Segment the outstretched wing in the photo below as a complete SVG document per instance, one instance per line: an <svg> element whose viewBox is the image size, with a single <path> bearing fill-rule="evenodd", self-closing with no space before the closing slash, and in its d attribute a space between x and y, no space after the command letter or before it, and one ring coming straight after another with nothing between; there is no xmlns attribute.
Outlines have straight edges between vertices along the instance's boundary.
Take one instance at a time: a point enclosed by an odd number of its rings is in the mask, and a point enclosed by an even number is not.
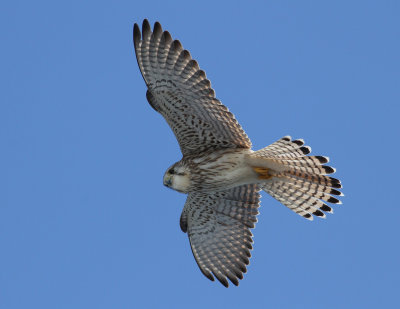
<svg viewBox="0 0 400 309"><path fill-rule="evenodd" d="M257 185L245 185L231 189L210 194L204 193L190 193L185 204L181 217L180 224L183 231L188 233L189 239L193 254L200 269L205 276L214 282L213 274L224 286L229 287L227 278L235 285L239 284L238 279L242 279L249 261L253 241L250 229L254 227L257 220L260 194Z"/></svg>
<svg viewBox="0 0 400 309"><path fill-rule="evenodd" d="M133 40L138 64L148 89L146 96L151 106L165 118L173 131L179 143L183 155L195 153L209 149L228 148L251 148L251 142L231 112L215 97L215 93L204 71L200 70L196 61L192 59L189 52L183 49L181 43L177 40L172 40L171 36L167 31L163 31L160 24L156 22L152 33L148 20L144 19L141 33L138 24L134 24Z"/></svg>

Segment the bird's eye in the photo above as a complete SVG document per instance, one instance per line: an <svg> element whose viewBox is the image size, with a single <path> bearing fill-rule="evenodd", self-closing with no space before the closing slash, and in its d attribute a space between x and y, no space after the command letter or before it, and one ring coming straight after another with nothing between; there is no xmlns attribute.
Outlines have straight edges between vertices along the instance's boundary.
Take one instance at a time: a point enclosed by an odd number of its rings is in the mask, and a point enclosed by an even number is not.
<svg viewBox="0 0 400 309"><path fill-rule="evenodd" d="M172 175L176 173L175 172L174 169L171 169L167 172Z"/></svg>

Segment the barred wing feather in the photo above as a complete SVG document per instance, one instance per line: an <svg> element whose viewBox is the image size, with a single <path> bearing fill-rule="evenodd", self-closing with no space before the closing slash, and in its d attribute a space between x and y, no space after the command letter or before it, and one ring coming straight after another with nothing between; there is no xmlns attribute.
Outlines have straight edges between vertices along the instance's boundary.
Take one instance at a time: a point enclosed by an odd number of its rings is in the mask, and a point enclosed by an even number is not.
<svg viewBox="0 0 400 309"><path fill-rule="evenodd" d="M229 287L228 279L235 285L239 284L238 280L243 278L243 273L247 272L246 267L249 263L250 253L253 241L250 229L254 227L257 219L260 195L259 194L259 188L255 185L245 185L228 190L217 192L211 194L205 193L189 193L181 218L181 227L183 231L188 233L189 239L193 254L200 269L205 276L214 282L214 275L224 286Z"/></svg>
<svg viewBox="0 0 400 309"><path fill-rule="evenodd" d="M152 32L148 21L144 19L141 33L138 25L134 24L134 44L137 60L144 79L148 88L147 98L151 106L164 117L175 134L183 154L187 155L210 149L227 148L251 148L251 142L231 112L217 99L205 72L200 69L196 61L192 59L190 53L183 49L180 42L172 39L170 34L162 29L157 21Z"/></svg>

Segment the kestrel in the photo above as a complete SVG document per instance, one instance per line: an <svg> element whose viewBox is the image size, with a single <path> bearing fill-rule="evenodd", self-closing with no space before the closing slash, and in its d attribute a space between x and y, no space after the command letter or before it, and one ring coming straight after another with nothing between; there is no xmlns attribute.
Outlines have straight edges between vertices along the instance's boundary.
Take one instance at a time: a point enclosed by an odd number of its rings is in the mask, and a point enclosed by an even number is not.
<svg viewBox="0 0 400 309"><path fill-rule="evenodd" d="M169 32L163 31L160 23L156 22L152 31L148 21L144 19L141 32L139 26L134 24L133 38L137 61L148 90L146 96L151 106L164 117L177 138L183 156L181 160L167 169L163 181L165 186L188 195L180 219L180 227L188 236L193 254L202 273L209 279L214 281L214 275L224 286L229 287L228 279L237 286L248 264L253 243L251 229L255 227L260 203L260 189L266 192L293 211L307 219L312 220L313 216L326 217L325 213L332 213L332 208L325 203L341 204L335 196L343 195L337 189L342 187L340 181L327 175L334 173L335 169L324 164L328 162L328 158L324 156L308 156L312 150L300 139L293 140L288 135L260 150L254 151L250 140L231 112L217 98L205 73L178 40L173 40Z"/></svg>

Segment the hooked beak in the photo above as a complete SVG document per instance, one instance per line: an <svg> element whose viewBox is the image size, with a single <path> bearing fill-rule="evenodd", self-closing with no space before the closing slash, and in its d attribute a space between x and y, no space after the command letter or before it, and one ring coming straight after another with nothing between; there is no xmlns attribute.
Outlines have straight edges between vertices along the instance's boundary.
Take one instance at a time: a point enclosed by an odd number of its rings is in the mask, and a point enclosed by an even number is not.
<svg viewBox="0 0 400 309"><path fill-rule="evenodd" d="M170 187L172 186L172 175L168 175L168 174L164 176L163 183L165 186Z"/></svg>

